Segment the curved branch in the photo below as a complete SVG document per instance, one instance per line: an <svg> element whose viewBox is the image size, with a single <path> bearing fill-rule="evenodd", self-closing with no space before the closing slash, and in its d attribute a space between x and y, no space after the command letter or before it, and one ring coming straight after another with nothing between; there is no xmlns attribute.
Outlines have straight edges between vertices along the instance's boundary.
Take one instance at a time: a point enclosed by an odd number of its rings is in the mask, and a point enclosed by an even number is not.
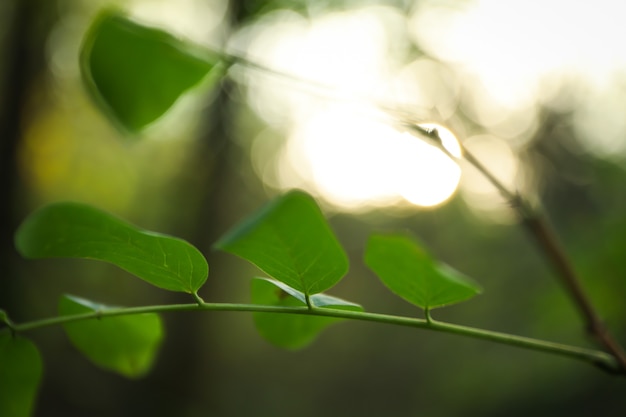
<svg viewBox="0 0 626 417"><path fill-rule="evenodd" d="M157 313L175 311L230 311L293 314L330 317L343 319L373 322L417 328L459 335L557 355L574 359L589 363L611 373L626 375L620 365L613 356L601 351L497 332L437 321L375 313L331 309L329 308L290 307L250 304L226 303L207 303L198 301L198 303L144 306L140 307L114 308L93 312L62 316L50 318L18 324L7 322L9 329L13 332L23 332L45 327L78 321L117 316L150 313Z"/></svg>

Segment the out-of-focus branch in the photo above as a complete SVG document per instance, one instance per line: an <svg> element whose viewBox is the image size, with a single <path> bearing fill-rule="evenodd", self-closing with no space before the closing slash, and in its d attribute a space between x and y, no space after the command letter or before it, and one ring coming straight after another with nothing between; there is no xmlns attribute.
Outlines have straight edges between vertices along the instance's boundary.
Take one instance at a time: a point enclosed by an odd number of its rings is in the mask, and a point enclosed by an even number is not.
<svg viewBox="0 0 626 417"><path fill-rule="evenodd" d="M587 332L593 336L606 350L614 356L620 367L620 374L626 374L626 354L621 346L608 330L593 305L588 295L582 286L581 281L545 215L526 202L519 193L511 191L500 181L461 143L462 157L455 157L444 147L436 129L426 129L414 124L403 126L408 130L435 145L454 160L463 159L469 163L481 173L501 194L515 211L526 229L533 238L540 251L556 272L556 276L579 312L586 325Z"/></svg>
<svg viewBox="0 0 626 417"><path fill-rule="evenodd" d="M563 286L575 304L586 323L587 331L616 358L621 367L622 372L626 374L626 354L621 346L613 337L596 311L590 299L581 284L576 272L545 217L538 213L522 218L523 223L557 273Z"/></svg>

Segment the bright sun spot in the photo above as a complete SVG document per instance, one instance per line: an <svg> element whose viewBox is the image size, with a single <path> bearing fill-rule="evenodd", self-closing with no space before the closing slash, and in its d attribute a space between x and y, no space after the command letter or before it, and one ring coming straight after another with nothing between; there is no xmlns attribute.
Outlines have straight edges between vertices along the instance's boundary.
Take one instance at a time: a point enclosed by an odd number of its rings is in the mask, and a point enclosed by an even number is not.
<svg viewBox="0 0 626 417"><path fill-rule="evenodd" d="M514 155L537 136L544 108L573 112L577 140L590 152L607 155L626 154L626 124L618 109L626 106L626 94L609 82L626 70L626 57L619 43L626 35L621 2L609 0L595 2L499 0L478 0L467 3L421 1L406 15L393 7L371 6L308 17L286 10L270 13L240 32L230 45L254 61L282 73L291 74L300 81L249 69L241 70L251 108L275 131L286 138L284 144L273 145L272 170L266 162L254 161L266 183L277 188L301 187L338 207L353 209L396 204L402 201L419 206L432 206L444 202L456 191L460 175L459 167L439 150L413 136L393 129L394 115L381 109L398 108L417 121L444 120L444 124L469 126L473 133L491 134L493 140L482 137L472 141L486 166L501 173L506 181L516 177L524 178L524 167ZM471 206L487 204L506 209L493 191L470 171L464 180L463 195ZM257 144L251 158L268 160L269 147ZM578 86L586 80L586 86L568 96L561 93L571 82ZM457 143L451 133L438 129L445 142ZM426 54L416 57L410 39ZM512 182L511 187L531 186ZM607 129L597 127L609 122Z"/></svg>
<svg viewBox="0 0 626 417"><path fill-rule="evenodd" d="M449 198L457 187L460 177L460 169L453 161L437 148L408 133L399 132L389 125L376 120L368 119L354 112L354 107L338 105L327 109L296 128L286 145L287 151L281 154L283 159L282 164L289 166L281 171L280 183L287 188L303 185L292 181L301 178L310 179L308 186L334 204L348 208L392 204L403 198L410 203L420 206L431 206L439 204ZM459 147L450 132L440 128L438 133Z"/></svg>
<svg viewBox="0 0 626 417"><path fill-rule="evenodd" d="M408 133L396 130L389 122L389 117L363 97L372 97L371 101L390 84L389 51L391 44L396 44L386 25L402 22L403 17L391 8L373 7L351 12L334 13L308 22L297 16L283 13L279 19L270 17L271 23L248 35L252 40L248 49L249 57L264 56L269 58L265 65L297 76L303 79L332 86L331 99L285 87L284 81L258 78L249 80L251 106L271 124L287 124L287 140L278 152L276 181L279 188L304 188L335 206L353 210L405 202L422 207L438 205L448 199L456 190L460 177L460 168L439 149ZM445 142L459 144L448 130L439 130ZM258 157L267 159L267 153L263 152Z"/></svg>

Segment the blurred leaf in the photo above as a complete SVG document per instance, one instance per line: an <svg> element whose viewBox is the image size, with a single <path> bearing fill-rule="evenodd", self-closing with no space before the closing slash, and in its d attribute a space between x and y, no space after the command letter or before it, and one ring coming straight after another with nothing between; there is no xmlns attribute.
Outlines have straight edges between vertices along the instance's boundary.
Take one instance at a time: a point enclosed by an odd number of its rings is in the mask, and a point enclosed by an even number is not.
<svg viewBox="0 0 626 417"><path fill-rule="evenodd" d="M81 71L88 88L99 104L123 127L132 132L137 132L163 115L183 93L198 83L215 67L219 64L219 59L209 59L194 51L192 45L175 38L167 32L138 24L115 12L108 11L103 13L96 19L84 40L81 53Z"/></svg>
<svg viewBox="0 0 626 417"><path fill-rule="evenodd" d="M38 349L30 340L5 332L0 334L0 416L15 417L31 416L42 374L42 361Z"/></svg>
<svg viewBox="0 0 626 417"><path fill-rule="evenodd" d="M267 340L274 345L287 349L297 349L302 348L311 343L317 337L319 333L332 324L341 321L341 319L293 314L273 313L254 313L254 319L257 330ZM305 295L301 292L289 287L278 281L262 278L255 278L252 282L252 302L256 304L278 306L305 306ZM357 304L325 294L316 294L310 297L314 306L344 310L363 311L362 307Z"/></svg>
<svg viewBox="0 0 626 417"><path fill-rule="evenodd" d="M348 259L343 249L337 240L313 198L300 191L292 191L271 202L245 221L238 225L216 243L216 247L250 261L272 277L305 294L310 295L324 291L332 287L344 276L348 269Z"/></svg>
<svg viewBox="0 0 626 417"><path fill-rule="evenodd" d="M109 214L84 204L74 203L56 203L44 207L34 212L25 220L16 233L16 245L20 253L27 258L71 257L95 259L112 263L163 289L192 293L197 291L206 281L208 274L208 266L205 258L195 247L180 239L141 230Z"/></svg>
<svg viewBox="0 0 626 417"><path fill-rule="evenodd" d="M371 236L368 242L365 255L365 261L369 268L373 270L390 290L411 303L423 308L433 308L456 303L472 297L480 292L480 287L469 278L448 266L437 262L426 252L414 237L403 235L375 235Z"/></svg>
<svg viewBox="0 0 626 417"><path fill-rule="evenodd" d="M7 314L4 310L0 309L0 322L9 324L9 319Z"/></svg>
<svg viewBox="0 0 626 417"><path fill-rule="evenodd" d="M163 338L163 331L160 317L153 313L135 315L104 317L98 319L70 322L63 325L68 336L74 346L95 364L105 369L113 371L128 377L138 377L146 373L151 367ZM59 314L63 316L107 310L113 307L98 304L81 298L66 295L61 298L59 305Z"/></svg>

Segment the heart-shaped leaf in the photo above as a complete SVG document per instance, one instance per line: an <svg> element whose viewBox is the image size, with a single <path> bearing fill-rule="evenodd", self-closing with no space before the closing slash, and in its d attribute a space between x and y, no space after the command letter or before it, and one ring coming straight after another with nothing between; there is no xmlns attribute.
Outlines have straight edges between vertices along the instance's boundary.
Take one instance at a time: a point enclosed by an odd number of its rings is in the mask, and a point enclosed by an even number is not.
<svg viewBox="0 0 626 417"><path fill-rule="evenodd" d="M205 258L195 247L180 239L141 230L109 214L87 205L76 203L56 203L44 207L32 213L19 228L16 235L16 245L19 252L26 258L43 258L64 257L87 258L110 262L132 273L155 286L168 290L194 293L204 284L208 275L208 266Z"/></svg>
<svg viewBox="0 0 626 417"><path fill-rule="evenodd" d="M271 202L245 221L238 225L216 243L216 247L250 261L272 277L307 295L318 293L327 290L337 283L344 276L348 269L348 259L343 249L337 240L313 198L301 191L292 191Z"/></svg>
<svg viewBox="0 0 626 417"><path fill-rule="evenodd" d="M390 290L411 303L425 309L430 309L456 303L472 297L480 292L480 287L469 278L450 267L434 260L414 237L403 235L388 235L376 234L371 236L368 242L365 255L365 261L369 268L373 270Z"/></svg>
<svg viewBox="0 0 626 417"><path fill-rule="evenodd" d="M165 31L141 25L116 12L106 11L96 19L84 40L81 53L81 69L84 80L90 93L103 108L120 125L132 132L137 132L163 115L177 100L186 91L198 83L214 68L221 75L222 71L219 67L219 59L207 57L205 52L202 57L193 46L175 38Z"/></svg>
<svg viewBox="0 0 626 417"><path fill-rule="evenodd" d="M91 361L102 368L116 372L124 376L132 378L142 376L151 368L163 338L163 329L160 317L155 312L135 315L104 317L98 319L69 322L62 325L73 345ZM104 311L113 307L95 303L75 296L63 296L59 304L59 315L68 315Z"/></svg>
<svg viewBox="0 0 626 417"><path fill-rule="evenodd" d="M8 332L0 332L0 416L26 417L32 414L36 397L42 374L42 361L38 349L30 340L17 336L13 336Z"/></svg>
<svg viewBox="0 0 626 417"><path fill-rule="evenodd" d="M300 349L313 342L320 332L332 324L341 321L341 319L326 317L293 314L271 313L254 313L255 326L261 335L272 344L287 349ZM278 306L306 306L305 295L281 282L264 278L255 278L252 282L252 302L256 304ZM316 294L311 296L311 303L317 307L357 311L364 311L360 305L339 298L324 294Z"/></svg>

